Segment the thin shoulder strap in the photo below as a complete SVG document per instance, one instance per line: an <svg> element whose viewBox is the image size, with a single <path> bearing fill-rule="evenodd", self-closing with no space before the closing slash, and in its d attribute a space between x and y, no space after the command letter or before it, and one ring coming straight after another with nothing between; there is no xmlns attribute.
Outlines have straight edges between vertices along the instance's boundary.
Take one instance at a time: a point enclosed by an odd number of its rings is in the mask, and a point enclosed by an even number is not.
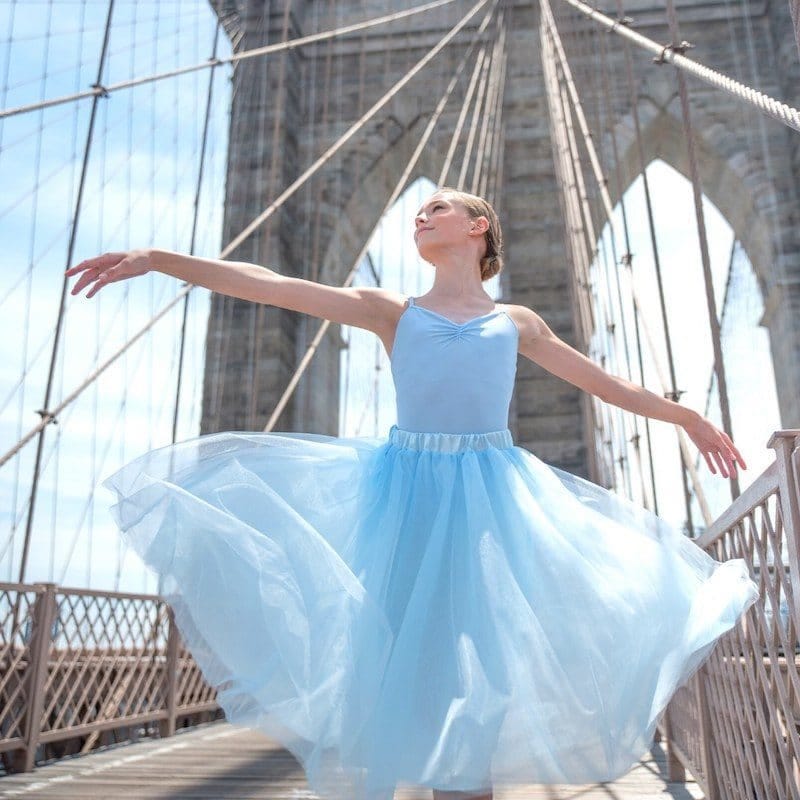
<svg viewBox="0 0 800 800"><path fill-rule="evenodd" d="M408 296L408 304L409 306L413 306L414 304L414 297L410 296Z"/></svg>

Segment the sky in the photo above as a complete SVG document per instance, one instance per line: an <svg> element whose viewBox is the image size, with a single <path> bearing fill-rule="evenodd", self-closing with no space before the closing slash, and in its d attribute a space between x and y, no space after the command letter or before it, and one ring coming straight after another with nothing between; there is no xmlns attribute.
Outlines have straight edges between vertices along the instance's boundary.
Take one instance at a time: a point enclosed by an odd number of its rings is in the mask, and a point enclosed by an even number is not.
<svg viewBox="0 0 800 800"><path fill-rule="evenodd" d="M47 429L27 578L74 586L155 592L156 582L133 554L124 552L108 510L111 494L99 485L102 479L140 452L170 442L175 397L182 304L177 305ZM37 423L42 406L88 126L91 100L0 120L0 240L3 244L3 268L0 274L0 450L4 452ZM151 245L187 252L190 244L193 202L209 73L204 71L122 92L100 101L72 263L104 251ZM0 108L80 90L92 84L103 30L102 4L0 4L0 23L13 35L0 45ZM765 329L759 327L760 300L746 253L733 259L735 282L727 281L733 234L715 207L706 203L718 305L728 285L737 287L736 311L724 323L735 441L749 461L744 486L767 465L766 439L780 425L773 391L751 392L751 386L774 387ZM705 414L711 367L711 350L689 184L668 165L655 161L650 168L671 322L684 403ZM159 273L105 289L96 298L68 297L55 368L51 409L173 297L180 283ZM118 3L104 83L206 60L213 45L214 19L205 5L140 3ZM364 330L343 328L342 335L351 345L342 351L341 434L384 435L394 420L394 394L388 362L378 338ZM434 184L421 179L408 190L377 230L369 251L385 287L415 295L424 294L433 282L433 268L419 259L411 238L413 214ZM219 68L214 77L206 167L198 214L197 254L215 255L220 251L229 104L228 71ZM36 445L34 441L0 469L0 580L16 580ZM198 434L208 292L196 288L189 297L184 383L179 400L178 440ZM640 179L626 192L637 278L648 321L658 335L660 323ZM655 421L653 428L662 516L679 526L683 515L674 427ZM704 486L717 514L729 503L725 482L700 465ZM644 385L659 392L655 369L647 362ZM486 283L487 292L502 302L498 278ZM610 370L626 377L622 360ZM706 412L718 422L715 403Z"/></svg>

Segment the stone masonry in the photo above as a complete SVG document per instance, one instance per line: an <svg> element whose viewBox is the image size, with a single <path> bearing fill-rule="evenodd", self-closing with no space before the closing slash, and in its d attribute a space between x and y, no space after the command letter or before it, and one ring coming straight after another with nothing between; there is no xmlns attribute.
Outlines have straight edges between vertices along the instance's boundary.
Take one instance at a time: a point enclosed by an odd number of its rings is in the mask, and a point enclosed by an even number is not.
<svg viewBox="0 0 800 800"><path fill-rule="evenodd" d="M239 62L234 74L223 241L228 242L404 73L473 5L459 1L406 20L267 57ZM689 80L704 192L729 220L754 265L763 291L784 427L800 427L800 216L797 187L800 176L800 137L717 91ZM344 154L332 159L261 231L244 242L231 258L267 265L283 273L341 286L409 157L443 89L482 17L479 11L464 33L353 139ZM507 242L503 300L533 307L563 339L575 345L563 222L553 160L539 49L538 4L509 0L503 4L510 18L504 111L504 158L497 204ZM291 311L214 296L208 331L202 430L260 430L274 408L320 321ZM755 66L760 89L795 105L800 101L800 63L787 1L750 2L747 6L685 1L678 3L682 37L697 45L688 55L752 84ZM640 172L620 39L609 34L598 34L561 0L552 1L595 137L603 153L614 202ZM589 474L586 426L579 391L521 356L510 424L515 441L550 463L584 476ZM372 0L215 0L214 4L237 51L365 19L418 4L418 0L383 3ZM633 52L647 161L659 156L687 176L687 161L674 68L654 65L649 54ZM341 334L334 324L274 429L337 434ZM438 176L467 81L463 82L411 179ZM625 4L639 31L662 43L670 40L663 9L637 0ZM604 101L598 74L597 35L606 35L610 61L610 104ZM613 122L621 152L623 186L612 179L610 126Z"/></svg>

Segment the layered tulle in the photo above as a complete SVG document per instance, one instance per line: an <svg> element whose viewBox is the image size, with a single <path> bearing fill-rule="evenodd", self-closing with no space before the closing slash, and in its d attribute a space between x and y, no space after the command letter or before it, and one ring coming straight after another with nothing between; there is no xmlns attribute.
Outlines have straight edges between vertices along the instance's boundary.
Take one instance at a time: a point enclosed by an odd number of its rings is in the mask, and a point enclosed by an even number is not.
<svg viewBox="0 0 800 800"><path fill-rule="evenodd" d="M720 564L656 516L603 489L552 467L512 442L509 430L475 434L416 433L392 427L388 438L341 438L299 433L220 433L152 451L125 466L105 482L119 497L113 511L125 539L158 575L184 638L232 723L255 727L285 745L304 766L312 791L334 800L388 800L399 782L475 793L501 783L583 783L612 780L627 771L650 747L658 717L676 688L686 681L757 597L758 590L741 558Z"/></svg>

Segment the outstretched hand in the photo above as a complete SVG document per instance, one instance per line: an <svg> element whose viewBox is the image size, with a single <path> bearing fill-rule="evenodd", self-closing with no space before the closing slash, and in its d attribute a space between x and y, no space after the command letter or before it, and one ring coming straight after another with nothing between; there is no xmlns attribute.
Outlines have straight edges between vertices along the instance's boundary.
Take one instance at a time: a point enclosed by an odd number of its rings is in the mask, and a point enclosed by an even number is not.
<svg viewBox="0 0 800 800"><path fill-rule="evenodd" d="M133 250L126 252L111 252L85 260L66 270L66 276L71 277L78 274L83 273L71 291L72 296L78 294L89 284L94 284L86 294L86 298L91 298L106 284L123 280L148 273L152 268L150 253L146 250Z"/></svg>
<svg viewBox="0 0 800 800"><path fill-rule="evenodd" d="M683 425L684 429L695 444L705 459L711 472L716 475L715 461L719 467L722 477L737 477L737 462L742 469L747 469L744 459L735 446L729 436L704 417L699 416L691 422Z"/></svg>

